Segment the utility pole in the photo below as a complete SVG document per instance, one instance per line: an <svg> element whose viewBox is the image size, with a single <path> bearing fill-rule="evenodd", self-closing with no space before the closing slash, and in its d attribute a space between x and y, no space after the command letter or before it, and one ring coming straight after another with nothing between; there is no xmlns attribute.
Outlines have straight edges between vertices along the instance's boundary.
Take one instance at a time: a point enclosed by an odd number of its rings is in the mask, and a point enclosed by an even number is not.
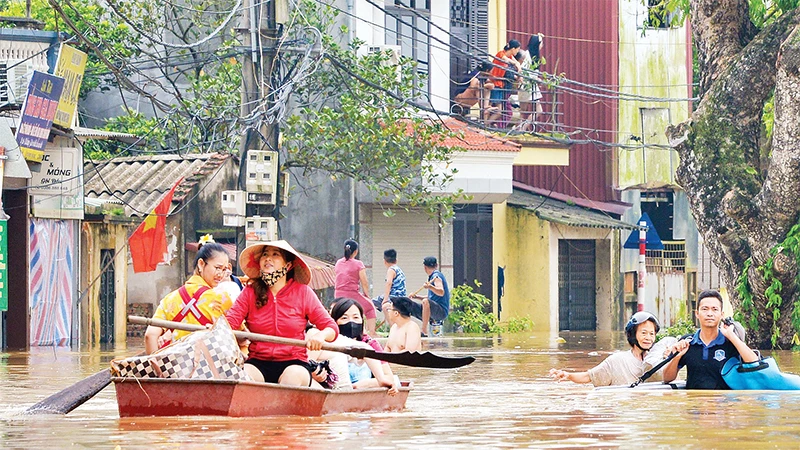
<svg viewBox="0 0 800 450"><path fill-rule="evenodd" d="M240 117L248 117L257 110L266 111L272 106L274 99L270 97L272 81L273 63L277 53L277 43L281 32L276 23L276 4L279 0L245 0L241 22L238 30L245 48L250 50L244 53L242 60L242 84ZM267 150L278 151L279 127L276 121L266 121L264 116L257 119L257 128L249 126L242 138L239 151L240 163L238 186L240 190L246 191L247 159L249 150ZM274 205L267 205L246 203L246 217L272 215L277 220L279 216L279 208L280 176L278 176L274 197ZM240 226L236 244L244 242L244 230Z"/></svg>

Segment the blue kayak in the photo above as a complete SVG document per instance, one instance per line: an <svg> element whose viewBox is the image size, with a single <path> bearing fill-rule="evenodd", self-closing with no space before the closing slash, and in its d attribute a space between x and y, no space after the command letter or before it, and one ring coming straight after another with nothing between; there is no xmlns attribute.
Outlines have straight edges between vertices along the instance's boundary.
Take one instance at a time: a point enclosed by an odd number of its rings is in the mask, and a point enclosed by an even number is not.
<svg viewBox="0 0 800 450"><path fill-rule="evenodd" d="M800 376L788 373L782 373L778 367L776 361L771 357L767 357L752 363L741 363L738 357L731 357L724 365L721 372L723 378L730 388L734 390L800 390Z"/></svg>

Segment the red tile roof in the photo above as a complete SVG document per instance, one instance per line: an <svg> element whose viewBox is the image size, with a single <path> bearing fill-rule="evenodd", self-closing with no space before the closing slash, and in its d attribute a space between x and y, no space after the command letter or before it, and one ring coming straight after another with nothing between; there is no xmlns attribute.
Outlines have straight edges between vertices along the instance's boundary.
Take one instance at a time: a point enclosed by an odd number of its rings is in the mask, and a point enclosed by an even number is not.
<svg viewBox="0 0 800 450"><path fill-rule="evenodd" d="M469 151L519 152L522 148L521 144L516 143L506 139L501 138L488 132L468 125L468 124L452 118L444 118L442 121L445 127L454 132L462 134L457 137L449 137L444 140L443 145L449 148L455 148L459 147Z"/></svg>

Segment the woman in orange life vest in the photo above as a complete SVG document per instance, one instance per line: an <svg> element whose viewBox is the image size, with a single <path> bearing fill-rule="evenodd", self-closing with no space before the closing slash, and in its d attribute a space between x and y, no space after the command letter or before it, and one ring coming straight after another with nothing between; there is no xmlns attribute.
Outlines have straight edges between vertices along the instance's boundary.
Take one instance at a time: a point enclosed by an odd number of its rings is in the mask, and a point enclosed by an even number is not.
<svg viewBox="0 0 800 450"><path fill-rule="evenodd" d="M182 287L170 293L162 299L154 314L154 318L172 321L203 325L211 324L217 318L223 315L232 305L232 301L226 293L213 290L225 276L229 261L229 257L222 245L215 243L207 243L200 248L196 257L193 274ZM148 354L152 353L162 346L159 341L161 337L167 330L160 327L148 326L145 335L145 349ZM174 330L174 340L179 339L190 332Z"/></svg>

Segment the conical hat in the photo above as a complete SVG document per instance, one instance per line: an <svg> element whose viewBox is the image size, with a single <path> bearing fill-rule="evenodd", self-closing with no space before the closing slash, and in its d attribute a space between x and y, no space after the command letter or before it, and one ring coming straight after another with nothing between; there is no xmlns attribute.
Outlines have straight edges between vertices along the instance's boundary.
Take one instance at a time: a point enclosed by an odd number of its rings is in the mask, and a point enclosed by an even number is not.
<svg viewBox="0 0 800 450"><path fill-rule="evenodd" d="M265 247L269 246L281 249L295 256L295 260L293 261L294 279L297 282L308 285L311 280L311 272L308 265L296 250L285 240L279 240L277 241L261 242L252 244L243 250L239 258L239 265L241 269L249 278L254 279L260 278L260 259Z"/></svg>

